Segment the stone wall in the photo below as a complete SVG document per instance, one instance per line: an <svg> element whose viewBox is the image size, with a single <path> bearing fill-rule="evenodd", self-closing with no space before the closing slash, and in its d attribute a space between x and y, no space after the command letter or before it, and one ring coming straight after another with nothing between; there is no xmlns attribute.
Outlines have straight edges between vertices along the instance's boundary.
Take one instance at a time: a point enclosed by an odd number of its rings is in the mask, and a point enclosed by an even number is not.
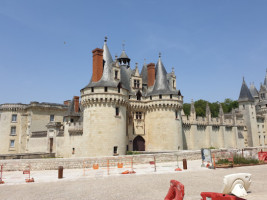
<svg viewBox="0 0 267 200"><path fill-rule="evenodd" d="M201 153L200 149L195 151L181 151L177 152L146 154L135 155L121 156L123 157L117 156L104 157L76 158L58 158L36 159L29 159L7 160L0 160L0 165L3 164L4 166L4 170L7 171L23 170L27 169L30 163L32 170L57 170L58 166L62 166L66 169L84 168L83 167L84 162L89 163L99 163L101 167L106 165L108 159L110 163L115 162L129 162L133 157L133 165L138 164L147 164L151 161L153 161L155 156L157 162L164 162L177 161L177 155L180 162L182 159L193 160L201 160ZM257 152L260 151L260 148L249 148L245 150L249 156L257 156ZM228 151L225 149L219 150L212 150L212 153L218 153ZM236 150L230 150L233 151L238 151Z"/></svg>

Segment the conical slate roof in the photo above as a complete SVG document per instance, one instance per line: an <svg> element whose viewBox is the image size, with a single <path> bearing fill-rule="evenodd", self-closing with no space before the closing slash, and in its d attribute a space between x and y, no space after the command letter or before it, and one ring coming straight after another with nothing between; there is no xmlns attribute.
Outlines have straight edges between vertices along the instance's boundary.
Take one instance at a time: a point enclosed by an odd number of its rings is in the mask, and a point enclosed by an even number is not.
<svg viewBox="0 0 267 200"><path fill-rule="evenodd" d="M113 78L113 60L107 45L106 40L105 40L103 48L103 60L104 66L103 73L101 79L97 82L92 82L92 79L90 82L86 87L117 87L118 84L117 83Z"/></svg>
<svg viewBox="0 0 267 200"><path fill-rule="evenodd" d="M264 81L264 84L267 88L267 71L266 69L266 73Z"/></svg>
<svg viewBox="0 0 267 200"><path fill-rule="evenodd" d="M129 59L129 58L126 53L125 50L123 50L119 58L120 59L126 58Z"/></svg>
<svg viewBox="0 0 267 200"><path fill-rule="evenodd" d="M176 94L176 91L172 91L169 87L169 85L167 79L167 73L165 68L162 62L160 56L156 65L156 78L154 86L152 92L151 91L150 95L167 94Z"/></svg>
<svg viewBox="0 0 267 200"><path fill-rule="evenodd" d="M245 101L254 101L254 99L251 94L245 82L244 78L243 77L243 82L242 84L240 93L238 101L240 102Z"/></svg>
<svg viewBox="0 0 267 200"><path fill-rule="evenodd" d="M147 65L148 64L144 63L141 73L142 78L142 82L143 84L147 84Z"/></svg>
<svg viewBox="0 0 267 200"><path fill-rule="evenodd" d="M250 86L249 91L250 89L250 92L254 98L259 96L259 92L258 91L254 85L254 84L253 82Z"/></svg>

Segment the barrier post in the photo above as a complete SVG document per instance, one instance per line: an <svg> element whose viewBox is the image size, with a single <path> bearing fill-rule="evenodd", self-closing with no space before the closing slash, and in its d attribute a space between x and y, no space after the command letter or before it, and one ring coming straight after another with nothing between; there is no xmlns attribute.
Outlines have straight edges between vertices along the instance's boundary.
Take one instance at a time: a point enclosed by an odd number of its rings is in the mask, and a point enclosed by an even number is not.
<svg viewBox="0 0 267 200"><path fill-rule="evenodd" d="M183 169L186 170L187 170L187 160L185 159L183 159Z"/></svg>
<svg viewBox="0 0 267 200"><path fill-rule="evenodd" d="M133 171L133 155L131 158L131 171Z"/></svg>
<svg viewBox="0 0 267 200"><path fill-rule="evenodd" d="M109 159L107 159L107 174L110 175L109 170Z"/></svg>
<svg viewBox="0 0 267 200"><path fill-rule="evenodd" d="M2 178L3 180L2 175L3 169L3 165L1 165L1 173L0 180L0 184L4 184L4 180L3 182Z"/></svg>
<svg viewBox="0 0 267 200"><path fill-rule="evenodd" d="M156 156L154 154L154 172L156 172Z"/></svg>
<svg viewBox="0 0 267 200"><path fill-rule="evenodd" d="M23 174L29 174L29 178L27 179L28 178L25 179L26 183L33 182L34 182L34 178L30 178L30 172L31 168L30 163L28 167L29 169L30 170L25 170L24 169Z"/></svg>

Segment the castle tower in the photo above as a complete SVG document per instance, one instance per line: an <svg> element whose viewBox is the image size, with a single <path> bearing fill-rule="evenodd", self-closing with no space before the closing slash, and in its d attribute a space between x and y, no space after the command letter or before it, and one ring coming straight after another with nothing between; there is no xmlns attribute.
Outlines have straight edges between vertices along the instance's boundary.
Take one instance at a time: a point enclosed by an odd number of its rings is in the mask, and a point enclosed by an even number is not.
<svg viewBox="0 0 267 200"><path fill-rule="evenodd" d="M156 73L155 82L153 79L153 65L147 65L148 73L148 90L147 99L149 100L148 107L145 120L146 127L146 131L148 140L146 144L146 150L149 151L176 150L183 149L182 126L182 121L181 116L182 104L183 100L181 95L178 95L178 91L170 88L168 83L166 70L161 60L161 56L160 55L158 61L156 65Z"/></svg>
<svg viewBox="0 0 267 200"><path fill-rule="evenodd" d="M253 146L258 146L259 144L257 132L256 110L255 108L254 99L249 90L245 81L243 77L243 82L242 84L240 93L238 101L239 103L239 110L242 112L247 129L247 134L245 138L246 140L247 138L248 146L252 147Z"/></svg>
<svg viewBox="0 0 267 200"><path fill-rule="evenodd" d="M254 84L255 83L251 83L250 85L250 89L249 87L250 92L253 97L255 101L255 103L256 105L259 101L259 93Z"/></svg>
<svg viewBox="0 0 267 200"><path fill-rule="evenodd" d="M77 155L78 153L82 156L102 156L123 155L126 153L127 137L126 139L127 129L126 124L127 118L126 114L127 110L128 96L128 90L126 85L122 82L120 78L122 75L121 67L117 65L117 63L113 61L107 45L106 38L102 49L97 49L93 50L93 69L103 68L103 72L98 80L93 79L96 76L93 71L91 82L86 87L81 90L81 103L84 109L83 124L83 140L79 149L76 149ZM123 62L121 56L118 60ZM98 72L102 70L94 70ZM103 61L101 64L101 58ZM113 73L117 70L117 73Z"/></svg>

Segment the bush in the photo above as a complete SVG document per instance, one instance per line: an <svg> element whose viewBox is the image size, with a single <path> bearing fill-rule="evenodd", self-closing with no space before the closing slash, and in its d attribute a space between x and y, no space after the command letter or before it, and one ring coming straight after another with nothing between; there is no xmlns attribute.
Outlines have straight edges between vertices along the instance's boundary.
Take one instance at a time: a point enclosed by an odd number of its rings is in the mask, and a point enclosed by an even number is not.
<svg viewBox="0 0 267 200"><path fill-rule="evenodd" d="M234 155L234 164L259 164L259 160L258 159L248 158L243 157L238 155Z"/></svg>
<svg viewBox="0 0 267 200"><path fill-rule="evenodd" d="M229 164L230 163L228 159L220 159L215 163L218 164Z"/></svg>

